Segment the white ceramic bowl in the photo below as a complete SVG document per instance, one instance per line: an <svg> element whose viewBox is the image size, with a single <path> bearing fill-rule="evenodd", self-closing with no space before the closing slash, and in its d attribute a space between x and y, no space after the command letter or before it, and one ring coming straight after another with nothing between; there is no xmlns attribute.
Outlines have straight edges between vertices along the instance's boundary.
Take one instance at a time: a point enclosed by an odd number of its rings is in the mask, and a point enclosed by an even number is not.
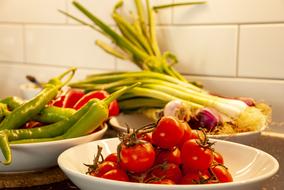
<svg viewBox="0 0 284 190"><path fill-rule="evenodd" d="M38 94L42 89L38 87L37 88L34 84L30 83L24 83L26 84L21 84L19 88L20 88L20 92L23 99L28 100L32 98Z"/></svg>
<svg viewBox="0 0 284 190"><path fill-rule="evenodd" d="M234 182L219 184L189 185L166 185L148 184L125 182L105 179L91 176L86 174L87 168L83 163L92 163L95 154L97 150L97 145L103 146L103 156L115 152L119 141L116 137L110 139L100 140L76 146L64 151L58 158L58 164L65 174L70 178L73 183L83 190L90 190L94 189L99 190L109 190L113 189L118 190L165 190L212 190L246 190L259 189L264 181L274 175L280 167L277 160L270 155L260 150L244 145L221 140L211 140L217 142L214 146L216 150L222 154L225 160L225 164L229 169L233 177Z"/></svg>
<svg viewBox="0 0 284 190"><path fill-rule="evenodd" d="M113 117L109 120L109 124L114 127L115 130L120 131L118 132L126 131L128 125L131 128L140 127L153 122L152 120L143 115L138 113L130 114L123 114L123 113L115 117ZM264 126L258 131L242 132L242 133L218 135L208 135L209 139L210 138L225 140L244 144L249 145L255 142L265 128L265 126Z"/></svg>
<svg viewBox="0 0 284 190"><path fill-rule="evenodd" d="M107 129L107 124L102 129L92 134L80 137L62 140L47 142L36 143L18 144L11 144L12 156L12 164L7 166L0 164L0 173L17 172L25 172L39 170L57 165L57 156L65 150L73 146L88 142L95 140L101 139ZM1 153L0 158L3 161L3 156Z"/></svg>

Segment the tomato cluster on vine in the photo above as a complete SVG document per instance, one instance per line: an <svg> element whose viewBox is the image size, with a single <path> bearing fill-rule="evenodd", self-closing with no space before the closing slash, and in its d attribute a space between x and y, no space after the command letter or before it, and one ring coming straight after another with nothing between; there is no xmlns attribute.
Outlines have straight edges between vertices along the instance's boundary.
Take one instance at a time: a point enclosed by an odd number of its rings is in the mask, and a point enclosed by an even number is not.
<svg viewBox="0 0 284 190"><path fill-rule="evenodd" d="M97 155L93 165L88 165L88 174L98 177L114 180L158 184L206 184L232 182L233 179L227 167L224 166L224 160L221 154L213 149L214 143L209 142L205 133L200 130L191 129L187 123L183 122L172 116L163 116L156 124L143 127L130 133L125 133L120 136L120 143L117 148L117 152L111 154L99 162L101 148L99 146Z"/></svg>

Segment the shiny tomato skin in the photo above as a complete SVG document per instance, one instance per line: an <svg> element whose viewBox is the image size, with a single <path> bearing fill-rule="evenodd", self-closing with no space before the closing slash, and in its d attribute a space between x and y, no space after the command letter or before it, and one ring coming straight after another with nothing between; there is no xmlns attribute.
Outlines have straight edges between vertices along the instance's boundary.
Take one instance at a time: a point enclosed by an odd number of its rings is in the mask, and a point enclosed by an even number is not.
<svg viewBox="0 0 284 190"><path fill-rule="evenodd" d="M222 165L215 165L217 166L213 166L211 169L211 170L215 175L220 183L232 182L233 181L233 177L232 176L228 170L227 168Z"/></svg>
<svg viewBox="0 0 284 190"><path fill-rule="evenodd" d="M179 183L180 184L198 184L202 183L203 178L204 180L209 179L209 175L206 174L206 172L198 171L190 171L182 177Z"/></svg>
<svg viewBox="0 0 284 190"><path fill-rule="evenodd" d="M122 168L129 171L130 172L136 172L138 173L143 172L147 170L153 166L155 159L155 151L151 143L147 142L148 141L143 141L143 142L136 144L132 146L127 146L124 144L121 145L121 149L119 153L120 161L119 163Z"/></svg>
<svg viewBox="0 0 284 190"><path fill-rule="evenodd" d="M224 164L224 160L223 157L219 152L213 151L213 155L214 161L220 164Z"/></svg>
<svg viewBox="0 0 284 190"><path fill-rule="evenodd" d="M211 165L213 161L213 154L211 149L207 148L203 148L200 144L199 140L193 139L192 139L185 142L181 150L181 155L183 167L194 170L204 170L208 169Z"/></svg>
<svg viewBox="0 0 284 190"><path fill-rule="evenodd" d="M177 147L172 148L174 149L168 150L164 149L160 149L156 150L156 159L155 163L157 164L161 164L165 162L177 164L177 165L181 164L181 153L179 148Z"/></svg>
<svg viewBox="0 0 284 190"><path fill-rule="evenodd" d="M161 118L157 124L157 125L152 134L152 138L153 144L154 144L162 148L164 148L169 149L174 147L179 144L184 134L184 130L180 123L175 117L171 116L165 116Z"/></svg>
<svg viewBox="0 0 284 190"><path fill-rule="evenodd" d="M189 138L190 139L201 139L199 140L204 141L206 137L203 131L202 130L194 129L191 131L191 134Z"/></svg>
<svg viewBox="0 0 284 190"><path fill-rule="evenodd" d="M107 172L114 169L118 169L118 164L114 162L110 161L106 161L102 162L102 163L98 165L98 167L95 171L95 175L99 177L106 173Z"/></svg>
<svg viewBox="0 0 284 190"><path fill-rule="evenodd" d="M181 125L184 129L184 134L182 138L182 139L178 145L179 148L182 148L183 144L192 137L192 130L188 124L187 122L181 122Z"/></svg>
<svg viewBox="0 0 284 190"><path fill-rule="evenodd" d="M108 155L104 160L105 161L111 161L117 163L118 162L118 158L117 153L112 153Z"/></svg>
<svg viewBox="0 0 284 190"><path fill-rule="evenodd" d="M148 177L149 179L154 178L165 179L169 179L175 182L176 183L178 183L182 176L181 169L180 171L179 165L172 163L163 163L165 164L155 165L154 167L150 173Z"/></svg>
<svg viewBox="0 0 284 190"><path fill-rule="evenodd" d="M129 180L128 176L124 170L118 169L113 169L100 176L102 178L114 180L123 181L129 181Z"/></svg>
<svg viewBox="0 0 284 190"><path fill-rule="evenodd" d="M138 139L146 141L152 143L152 132L147 132L149 133L138 133L137 136Z"/></svg>

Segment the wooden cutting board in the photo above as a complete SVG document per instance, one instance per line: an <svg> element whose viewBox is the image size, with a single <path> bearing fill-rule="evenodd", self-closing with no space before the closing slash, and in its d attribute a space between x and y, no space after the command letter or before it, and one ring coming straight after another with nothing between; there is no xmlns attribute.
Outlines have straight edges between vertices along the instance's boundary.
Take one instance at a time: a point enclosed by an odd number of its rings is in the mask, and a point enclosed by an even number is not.
<svg viewBox="0 0 284 190"><path fill-rule="evenodd" d="M59 167L54 167L43 170L31 172L21 173L1 174L0 172L0 189L3 188L28 187L36 186L40 185L44 185L59 182L67 179L67 178L64 174Z"/></svg>

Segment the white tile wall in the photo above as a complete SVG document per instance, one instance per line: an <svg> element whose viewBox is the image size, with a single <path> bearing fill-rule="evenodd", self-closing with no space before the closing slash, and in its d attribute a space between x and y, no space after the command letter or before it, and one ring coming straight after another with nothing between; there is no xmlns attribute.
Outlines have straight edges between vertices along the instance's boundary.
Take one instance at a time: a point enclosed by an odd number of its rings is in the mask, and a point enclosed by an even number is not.
<svg viewBox="0 0 284 190"><path fill-rule="evenodd" d="M23 61L24 56L23 51L23 27L18 25L1 25L0 23L0 60L5 60L19 62Z"/></svg>
<svg viewBox="0 0 284 190"><path fill-rule="evenodd" d="M89 9L93 14L99 18L100 18L105 22L112 25L115 23L112 18L111 14L113 10L113 5L114 5L119 1L115 0L102 1L98 0L78 0L78 2ZM161 24L170 24L171 22L171 9L162 9L156 14L157 20L157 22ZM130 0L131 1L127 0L128 1L124 1L124 4L122 10L124 14L125 15L129 15L130 10L131 11L135 13L136 9L134 1ZM75 16L86 21L88 20L82 13L78 11L76 7L72 5L72 0L68 0L68 10ZM153 5L169 4L173 2L173 0L150 0L152 6ZM77 22L70 18L69 17L68 22L72 23L76 23Z"/></svg>
<svg viewBox="0 0 284 190"><path fill-rule="evenodd" d="M26 61L28 62L42 64L48 64L60 66L69 66L71 65L79 67L83 67L105 69L114 69L114 57L109 56L95 45L95 40L100 39L104 40L105 38L100 34L88 28L81 26L59 26L55 27L49 26L26 26L25 39Z"/></svg>
<svg viewBox="0 0 284 190"><path fill-rule="evenodd" d="M284 22L284 0L204 0L208 3L205 5L200 5L184 7L180 7L174 8L173 20L175 24L213 24L236 23L253 23L276 22ZM175 2L189 2L186 0L175 0Z"/></svg>
<svg viewBox="0 0 284 190"><path fill-rule="evenodd" d="M267 102L272 105L274 111L273 120L278 121L284 121L284 99L284 43L283 39L284 29L284 0L208 0L206 5L178 7L161 11L157 14L158 32L158 39L162 50L170 50L176 54L181 62L176 67L179 71L194 79L202 81L209 90L230 95L250 96ZM61 71L70 65L79 67L78 77L82 77L86 74L100 70L138 70L135 66L130 63L118 60L110 56L94 45L95 39L102 39L107 42L106 38L91 30L74 22L58 12L58 9L64 10L81 17L71 4L71 0L0 0L0 82L1 88L0 97L19 93L18 85L25 81L25 74L33 74L43 79ZM101 1L97 0L78 0L113 27L113 22L110 17L110 12L116 0ZM173 2L181 2L185 0L152 0L151 4L157 4ZM133 8L133 0L126 0L126 9Z"/></svg>
<svg viewBox="0 0 284 190"><path fill-rule="evenodd" d="M62 23L66 22L66 17L61 14L59 14L58 9L62 9L65 10L66 8L66 4L65 0L9 0L1 0L0 3L0 22L33 23Z"/></svg>
<svg viewBox="0 0 284 190"><path fill-rule="evenodd" d="M227 26L186 26L180 27L176 26L170 27L162 27L159 37L160 43L164 50L169 50L174 53L178 57L180 64L176 65L176 67L181 73L188 74L220 75L223 76L236 76L236 64L237 42L237 33L238 29L237 26Z"/></svg>
<svg viewBox="0 0 284 190"><path fill-rule="evenodd" d="M240 35L240 40L239 63L239 76L250 77L269 78L284 79L284 72L283 68L284 64L284 24L278 24L270 25L247 25L241 26Z"/></svg>

